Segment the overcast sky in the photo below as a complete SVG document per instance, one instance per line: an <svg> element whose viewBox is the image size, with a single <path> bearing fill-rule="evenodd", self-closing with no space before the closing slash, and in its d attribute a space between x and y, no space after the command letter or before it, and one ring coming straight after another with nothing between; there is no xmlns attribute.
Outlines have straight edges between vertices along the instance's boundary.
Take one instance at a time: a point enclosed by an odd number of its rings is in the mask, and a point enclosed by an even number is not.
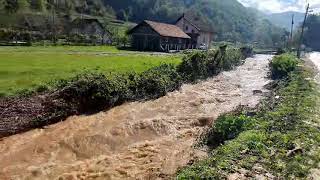
<svg viewBox="0 0 320 180"><path fill-rule="evenodd" d="M260 10L267 12L273 12L271 13L290 11L298 11L302 12L305 11L306 5L306 0L237 0L243 4L243 5L257 8ZM317 12L319 12L320 8L320 0L308 0L312 8L316 9Z"/></svg>

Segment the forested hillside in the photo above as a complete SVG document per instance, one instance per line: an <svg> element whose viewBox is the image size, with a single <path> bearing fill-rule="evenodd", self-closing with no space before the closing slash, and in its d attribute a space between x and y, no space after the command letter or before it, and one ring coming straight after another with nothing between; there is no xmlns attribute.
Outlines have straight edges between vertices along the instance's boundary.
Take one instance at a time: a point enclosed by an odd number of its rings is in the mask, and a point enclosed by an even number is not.
<svg viewBox="0 0 320 180"><path fill-rule="evenodd" d="M304 44L306 44L306 45L314 50L320 51L320 15L312 15L310 16L309 16L306 22L306 33L304 39Z"/></svg>
<svg viewBox="0 0 320 180"><path fill-rule="evenodd" d="M112 15L114 14L113 9L108 6L103 4L102 0L0 0L0 6L1 12L4 12L8 14L35 13L46 13L54 8L57 13L82 13L99 16Z"/></svg>
<svg viewBox="0 0 320 180"><path fill-rule="evenodd" d="M289 31L291 28L292 19L292 15L294 15L294 26L295 28L301 25L302 22L304 18L304 13L296 12L284 12L282 13L277 13L271 14L267 16L268 20L269 20L274 24L280 27L286 28Z"/></svg>
<svg viewBox="0 0 320 180"><path fill-rule="evenodd" d="M218 41L238 41L248 43L256 42L267 45L275 45L283 40L286 31L262 19L255 10L245 7L236 0L156 0L124 0L120 1L116 0L104 0L105 4L111 6L115 11L118 18L131 21L138 22L144 19L148 19L167 22L173 22L184 12L191 10L197 13L208 21L213 27L216 32L216 37L214 38Z"/></svg>
<svg viewBox="0 0 320 180"><path fill-rule="evenodd" d="M257 10L250 9L245 7L236 0L147 0L60 0L0 0L0 7L2 14L0 12L0 25L3 19L9 19L9 16L17 16L17 14L34 14L51 15L53 8L56 14L60 15L67 14L87 14L95 16L112 17L116 17L121 20L135 22L137 23L145 19L171 23L174 23L179 16L188 11L192 11L211 25L216 32L215 41L226 41L248 43L255 43L267 46L279 46L284 40L285 30L275 26L258 15Z"/></svg>

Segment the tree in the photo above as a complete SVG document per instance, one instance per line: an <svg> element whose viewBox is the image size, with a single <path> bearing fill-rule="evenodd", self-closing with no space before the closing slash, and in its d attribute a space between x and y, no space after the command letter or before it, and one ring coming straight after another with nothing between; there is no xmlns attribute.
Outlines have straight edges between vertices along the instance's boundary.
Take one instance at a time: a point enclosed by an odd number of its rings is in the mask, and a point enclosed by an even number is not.
<svg viewBox="0 0 320 180"><path fill-rule="evenodd" d="M44 1L45 0L32 0L31 3L32 8L33 8L40 11L44 11L45 10L46 4Z"/></svg>
<svg viewBox="0 0 320 180"><path fill-rule="evenodd" d="M17 12L19 8L18 0L5 0L4 4L5 2L4 8L7 13L11 14Z"/></svg>
<svg viewBox="0 0 320 180"><path fill-rule="evenodd" d="M24 12L29 9L30 5L28 1L26 0L18 0L18 10L22 12Z"/></svg>
<svg viewBox="0 0 320 180"><path fill-rule="evenodd" d="M304 38L304 44L313 49L314 50L320 50L320 15L311 15L307 18L306 25L306 32Z"/></svg>

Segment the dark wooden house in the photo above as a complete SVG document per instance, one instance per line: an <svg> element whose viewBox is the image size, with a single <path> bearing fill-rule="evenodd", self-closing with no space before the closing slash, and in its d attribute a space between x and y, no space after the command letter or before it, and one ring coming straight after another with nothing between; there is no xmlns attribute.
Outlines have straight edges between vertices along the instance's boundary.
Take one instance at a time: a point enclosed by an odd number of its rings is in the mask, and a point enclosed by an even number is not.
<svg viewBox="0 0 320 180"><path fill-rule="evenodd" d="M132 47L137 50L144 51L160 51L181 50L186 49L191 38L177 26L175 25L168 24L150 21L145 20L130 30L128 34L132 36Z"/></svg>

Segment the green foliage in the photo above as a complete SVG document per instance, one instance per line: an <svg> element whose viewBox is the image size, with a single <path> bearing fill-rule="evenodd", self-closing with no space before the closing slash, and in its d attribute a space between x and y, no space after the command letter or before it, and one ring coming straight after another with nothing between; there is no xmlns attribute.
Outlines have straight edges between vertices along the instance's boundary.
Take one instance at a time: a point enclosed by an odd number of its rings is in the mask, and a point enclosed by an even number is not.
<svg viewBox="0 0 320 180"><path fill-rule="evenodd" d="M4 8L7 13L14 13L18 11L19 7L18 0L5 0L4 3Z"/></svg>
<svg viewBox="0 0 320 180"><path fill-rule="evenodd" d="M210 53L194 53L181 64L185 64L191 60L192 65L182 65L177 68L173 65L163 64L152 68L139 74L132 73L130 74L119 74L115 73L107 76L101 73L85 73L77 76L69 80L59 82L57 89L59 89L55 95L58 99L60 99L71 108L71 112L84 113L94 111L98 111L103 109L112 107L115 105L120 104L126 101L130 101L140 99L148 99L157 98L163 96L168 92L178 89L181 85L183 80L185 81L196 80L200 78L204 78L209 77L210 69L209 71ZM223 56L216 56L214 57L224 59L227 55L221 52L216 54L223 54ZM238 61L231 61L236 63Z"/></svg>
<svg viewBox="0 0 320 180"><path fill-rule="evenodd" d="M278 79L283 78L288 76L290 72L294 71L297 67L298 63L298 59L293 56L294 55L288 54L285 54L277 56L271 61L270 65L271 71L271 75L273 79Z"/></svg>
<svg viewBox="0 0 320 180"><path fill-rule="evenodd" d="M196 52L189 55L185 56L182 62L178 67L178 70L182 75L185 81L189 82L193 82L199 79L204 79L216 74L224 70L229 70L236 66L240 65L245 58L249 55L246 51L242 51L242 49L226 48L226 46L222 46L219 50L215 50L207 52Z"/></svg>
<svg viewBox="0 0 320 180"><path fill-rule="evenodd" d="M306 79L311 75L306 69L295 69L287 82L282 84L280 88L276 91L274 96L279 96L277 102L274 106L270 106L267 100L265 104L255 116L249 118L243 115L224 115L218 118L211 131L220 136L208 136L211 141L218 142L222 140L227 140L221 145L212 150L210 157L185 168L178 173L177 179L227 179L230 174L237 173L249 178L259 174L254 167L258 167L263 170L261 175L271 174L277 179L306 179L311 168L317 168L320 161L319 151L320 143L320 134L318 126L312 123L319 115L316 104L319 100L319 95L312 82ZM275 101L272 96L270 101ZM315 123L320 123L317 119ZM246 169L247 173L243 173Z"/></svg>
<svg viewBox="0 0 320 180"><path fill-rule="evenodd" d="M211 146L216 146L228 140L236 138L240 133L246 130L251 129L254 122L254 119L251 118L244 115L238 115L240 116L226 114L219 117L215 122L211 130L208 134L207 140L207 144Z"/></svg>
<svg viewBox="0 0 320 180"><path fill-rule="evenodd" d="M118 103L122 101L126 98L127 86L127 80L125 77L117 76L106 76L100 73L86 73L77 76L69 81L67 82L63 82L58 86L63 89L58 92L58 98L62 98L67 104L77 112L80 113L95 111L98 111L107 107L111 107Z"/></svg>
<svg viewBox="0 0 320 180"><path fill-rule="evenodd" d="M196 52L192 54L184 57L182 62L178 67L178 72L180 72L187 81L194 81L198 79L202 79L208 77L207 57L207 54L202 52Z"/></svg>
<svg viewBox="0 0 320 180"><path fill-rule="evenodd" d="M214 26L215 34L215 41L222 41L252 43L258 43L259 46L267 47L280 46L285 42L283 39L286 33L283 29L278 28L268 21L257 16L257 12L245 7L236 0L229 0L225 1L217 0L132 0L67 0L63 1L43 0L3 0L6 2L4 8L7 13L13 15L30 13L35 17L34 10L39 15L46 16L48 10L51 11L53 7L58 16L56 24L61 25L59 20L63 21L62 15L69 15L84 14L93 16L97 16L107 22L108 22L116 16L122 20L138 23L143 20L148 19L163 22L172 23L185 12L191 11L210 25ZM4 27L8 27L12 24L19 24L20 21L11 22Z"/></svg>
<svg viewBox="0 0 320 180"><path fill-rule="evenodd" d="M46 94L45 102L43 103L47 113L44 116L36 118L32 127L40 127L49 123L58 121L57 120L70 115L96 112L105 109L115 106L127 101L141 100L157 98L164 95L168 92L178 89L182 84L183 78L189 76L181 76L181 72L177 71L177 67L173 65L162 64L141 73L113 73L105 75L104 73L94 72L87 72L70 79L58 81L55 85L55 89L46 91L47 87L39 87L38 91ZM211 57L209 55L203 54L203 57ZM202 69L198 69L200 72ZM205 68L203 71L207 71ZM208 58L205 59L206 62Z"/></svg>
<svg viewBox="0 0 320 180"><path fill-rule="evenodd" d="M46 0L31 0L30 3L31 8L32 8L34 9L42 12L43 11L46 9Z"/></svg>
<svg viewBox="0 0 320 180"><path fill-rule="evenodd" d="M320 49L320 33L319 35L320 29L320 15L310 15L307 20L306 23L306 32L304 38L304 44L306 44L306 45L314 50L319 51Z"/></svg>
<svg viewBox="0 0 320 180"><path fill-rule="evenodd" d="M256 42L263 46L279 46L285 42L280 39L285 37L285 29L278 28L268 21L258 16L258 13L252 9L245 7L236 0L227 0L223 1L219 0L122 0L121 2L117 0L109 0L104 2L109 5L116 11L118 18L126 21L128 20L133 21L138 23L146 19L151 19L157 21L172 23L180 16L184 13L191 11L209 24L214 26L216 41L223 41L251 43Z"/></svg>
<svg viewBox="0 0 320 180"><path fill-rule="evenodd" d="M26 0L17 0L18 2L19 11L22 12L24 12L29 9L30 5L28 1Z"/></svg>
<svg viewBox="0 0 320 180"><path fill-rule="evenodd" d="M17 31L10 29L0 29L0 41L12 42L17 41L23 41L27 43L23 45L31 46L32 44L32 40L33 40L30 32L26 31Z"/></svg>
<svg viewBox="0 0 320 180"><path fill-rule="evenodd" d="M138 78L137 79L137 88L138 92L137 96L139 96L142 98L157 98L161 96L163 96L168 92L178 89L181 85L181 77L176 70L175 66L171 65L164 64L146 71L140 74Z"/></svg>
<svg viewBox="0 0 320 180"><path fill-rule="evenodd" d="M126 101L130 101L140 99L145 99L156 98L164 95L168 92L178 89L181 85L181 79L179 75L176 71L175 66L164 64L150 69L140 74L131 73L129 74L120 74L114 73L107 76L101 73L92 73L92 72L81 74L69 80L60 81L57 86L58 91L54 93L53 98L63 99L63 100L72 110L71 112L83 113L102 110L102 109L109 108Z"/></svg>

